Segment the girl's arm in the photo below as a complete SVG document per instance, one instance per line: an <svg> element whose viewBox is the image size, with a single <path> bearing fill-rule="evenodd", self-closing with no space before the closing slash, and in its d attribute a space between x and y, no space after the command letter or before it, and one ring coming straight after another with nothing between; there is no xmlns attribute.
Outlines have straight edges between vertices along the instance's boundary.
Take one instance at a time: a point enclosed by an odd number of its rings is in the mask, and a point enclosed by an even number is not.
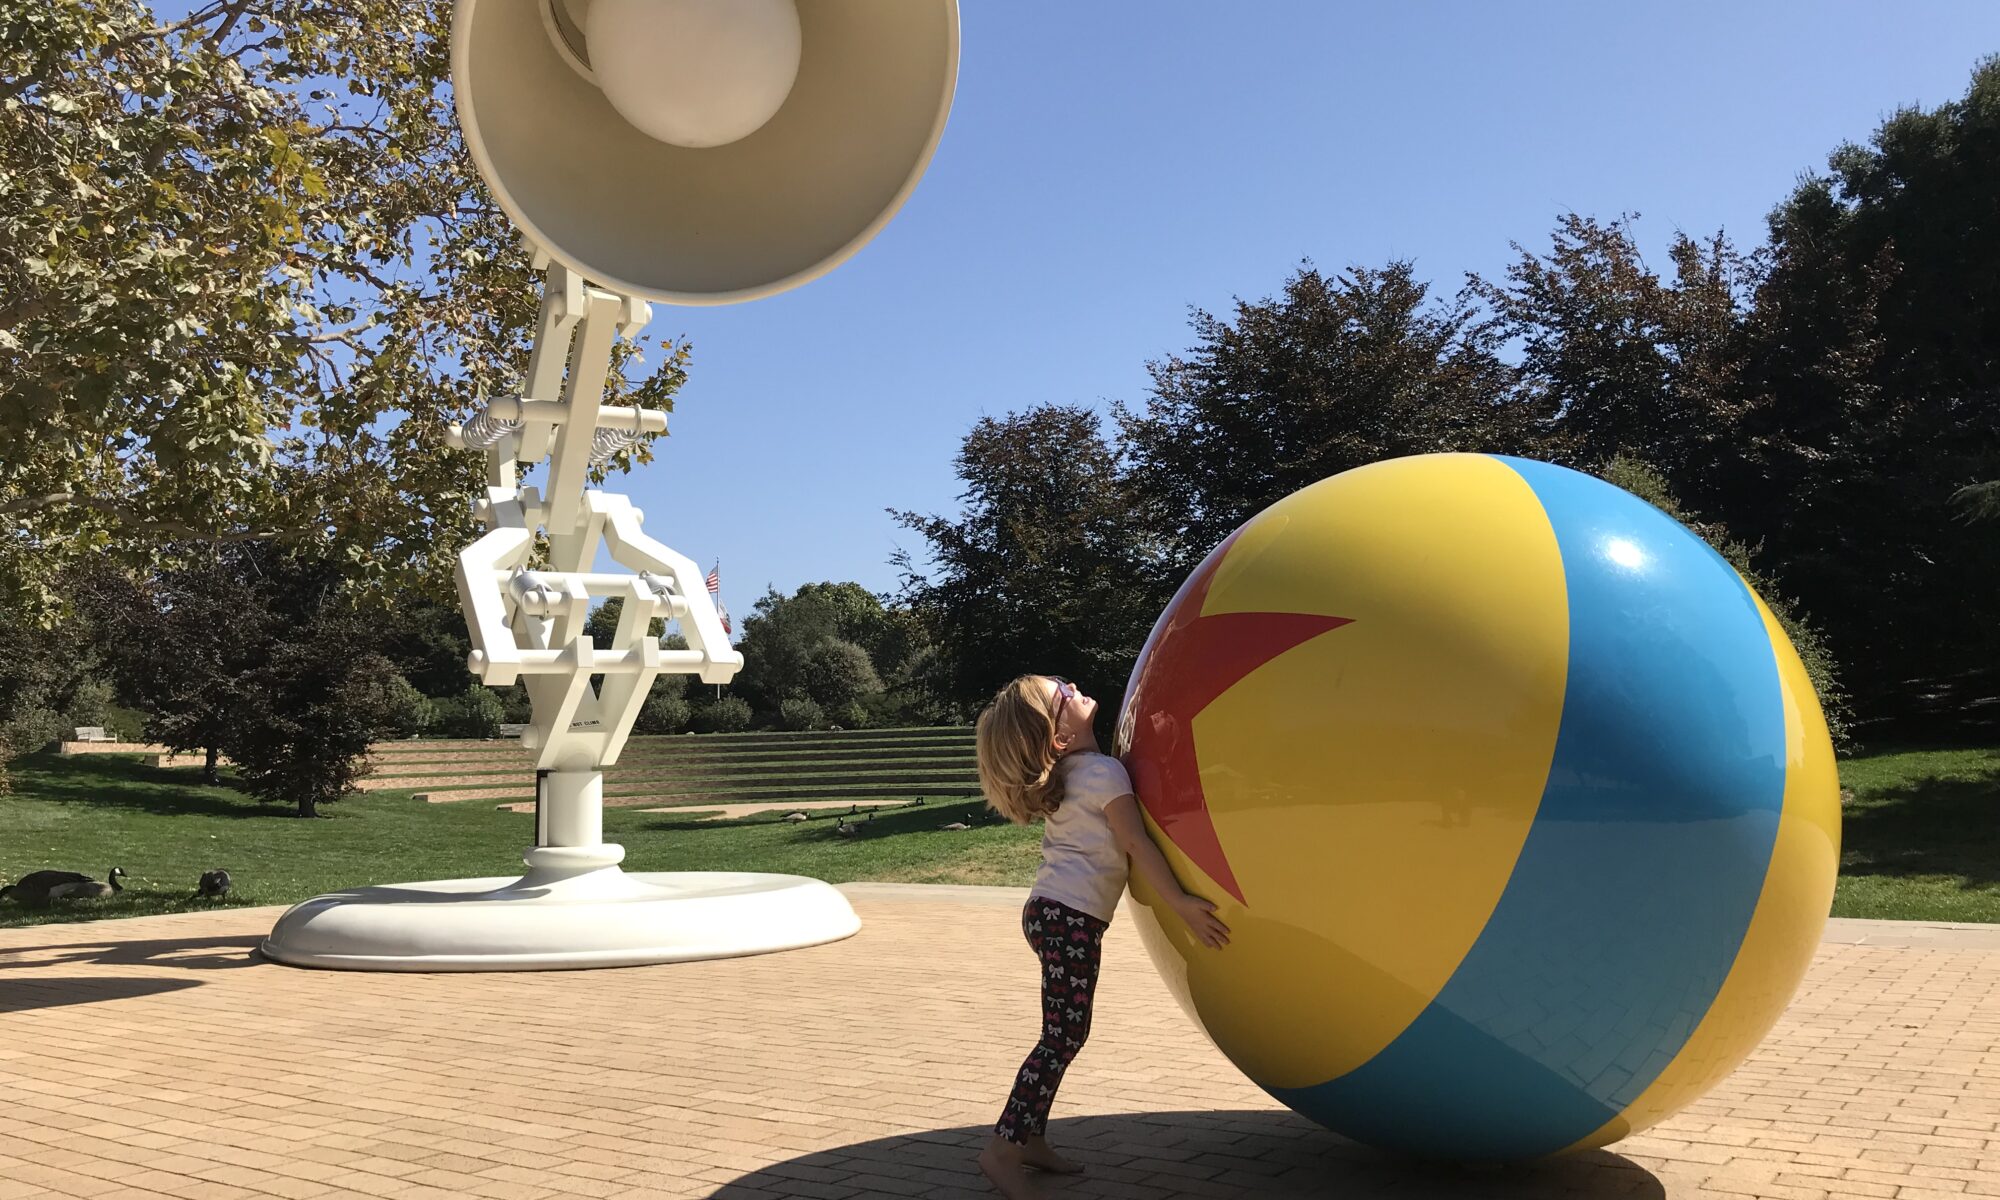
<svg viewBox="0 0 2000 1200"><path fill-rule="evenodd" d="M1228 943L1228 929L1215 914L1215 905L1206 899L1185 892L1158 848L1146 832L1136 797L1128 792L1110 801L1104 810L1117 843L1130 860L1134 869L1179 916L1198 940L1210 948L1218 948Z"/></svg>

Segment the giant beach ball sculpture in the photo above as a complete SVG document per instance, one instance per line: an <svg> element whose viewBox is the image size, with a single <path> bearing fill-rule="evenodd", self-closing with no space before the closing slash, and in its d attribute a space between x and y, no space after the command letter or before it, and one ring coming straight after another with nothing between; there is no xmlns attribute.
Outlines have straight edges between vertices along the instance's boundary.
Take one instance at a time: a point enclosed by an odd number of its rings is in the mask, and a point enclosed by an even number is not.
<svg viewBox="0 0 2000 1200"><path fill-rule="evenodd" d="M1838 858L1838 789L1829 735L1807 674L1770 611L1726 562L1675 520L1619 488L1549 463L1444 453L1379 462L1308 486L1253 517L1203 561L1158 621L1135 670L1117 735L1152 832L1185 886L1217 902L1233 933L1226 950L1202 949L1135 877L1136 923L1161 974L1223 1053L1272 1096L1338 1133L1382 1147L1463 1160L1518 1160L1606 1144L1654 1123L1701 1095L1743 1060L1779 1017L1809 964L1829 907Z"/></svg>

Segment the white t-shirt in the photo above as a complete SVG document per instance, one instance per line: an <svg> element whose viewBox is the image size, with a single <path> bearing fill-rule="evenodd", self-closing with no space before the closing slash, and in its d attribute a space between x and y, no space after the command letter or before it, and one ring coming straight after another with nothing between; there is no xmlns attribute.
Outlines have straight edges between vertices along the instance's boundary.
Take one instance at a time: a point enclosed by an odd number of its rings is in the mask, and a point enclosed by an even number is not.
<svg viewBox="0 0 2000 1200"><path fill-rule="evenodd" d="M1104 808L1110 801L1134 791L1127 772L1118 760L1100 752L1077 752L1062 762L1063 800L1054 813L1044 818L1043 861L1030 894L1065 904L1109 923L1127 883L1128 861L1112 831Z"/></svg>

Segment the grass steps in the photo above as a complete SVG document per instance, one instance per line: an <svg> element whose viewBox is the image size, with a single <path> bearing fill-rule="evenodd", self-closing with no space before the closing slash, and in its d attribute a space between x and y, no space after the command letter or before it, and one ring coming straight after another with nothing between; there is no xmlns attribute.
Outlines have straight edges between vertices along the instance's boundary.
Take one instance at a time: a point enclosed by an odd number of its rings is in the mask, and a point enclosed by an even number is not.
<svg viewBox="0 0 2000 1200"><path fill-rule="evenodd" d="M664 755L628 748L611 770L631 766L698 766L711 763L777 765L800 762L878 762L949 764L974 761L974 754L969 746L963 749L911 748L850 749L771 752L756 750L734 753ZM532 769L533 758L525 753L427 758L376 757L370 763L379 774Z"/></svg>
<svg viewBox="0 0 2000 1200"><path fill-rule="evenodd" d="M766 778L776 780L830 776L876 778L896 773L914 779L938 778L959 781L976 777L976 764L970 759L935 761L889 759L844 761L804 760L789 762L671 764L649 763L619 764L603 769L606 781L624 779L686 780ZM468 769L461 767L399 771L381 769L359 781L363 790L403 790L431 785L446 787L445 780L495 783L534 774L532 764L515 764Z"/></svg>
<svg viewBox="0 0 2000 1200"><path fill-rule="evenodd" d="M966 792L978 790L976 770L948 772L861 771L777 774L759 773L743 775L687 775L605 772L605 791L639 787L675 790L698 790L721 793L751 788L803 790L830 786L867 787L898 785L922 785L942 791ZM446 799L459 790L489 791L495 788L533 789L533 776L514 775L494 777L455 777L451 780L405 779L366 790L419 790L431 798Z"/></svg>
<svg viewBox="0 0 2000 1200"><path fill-rule="evenodd" d="M605 805L614 806L814 801L857 803L870 798L968 798L979 794L972 731L959 726L931 729L771 732L718 735L639 736L630 739L618 763L604 770ZM438 803L484 800L522 801L534 799L534 760L514 742L393 742L373 748L373 775L362 784L369 791L408 790L421 799Z"/></svg>
<svg viewBox="0 0 2000 1200"><path fill-rule="evenodd" d="M628 749L654 748L663 751L727 752L742 746L778 747L798 749L872 747L882 743L961 744L969 749L972 743L972 729L960 726L826 731L766 731L722 734L633 735L628 742ZM369 749L379 759L409 753L466 752L526 754L515 739L468 740L464 739L413 739L375 743Z"/></svg>
<svg viewBox="0 0 2000 1200"><path fill-rule="evenodd" d="M978 795L977 783L961 786L935 783L895 784L829 784L798 786L766 786L720 789L707 788L685 789L650 787L639 783L622 790L607 781L602 801L606 807L622 807L636 804L729 803L774 800L836 799L855 800L872 797L968 798ZM482 800L533 801L534 785L530 782L524 785L462 789L435 789L415 793L416 800L446 804Z"/></svg>

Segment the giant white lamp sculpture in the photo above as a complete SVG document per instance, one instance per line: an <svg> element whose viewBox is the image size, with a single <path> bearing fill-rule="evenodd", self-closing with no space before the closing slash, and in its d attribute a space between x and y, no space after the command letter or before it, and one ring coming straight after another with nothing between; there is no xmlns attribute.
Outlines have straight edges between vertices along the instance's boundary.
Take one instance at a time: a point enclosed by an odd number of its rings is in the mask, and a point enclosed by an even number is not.
<svg viewBox="0 0 2000 1200"><path fill-rule="evenodd" d="M588 488L589 469L640 437L666 431L666 413L602 404L614 338L635 335L650 319L649 301L718 305L775 294L827 273L875 235L914 188L941 137L955 84L958 46L957 0L458 0L453 27L453 78L459 118L474 162L546 271L541 312L522 394L495 400L453 435L487 454L486 534L460 554L457 584L473 642L470 669L487 684L525 683L534 710L522 743L537 756L537 832L524 875L366 887L304 901L281 916L262 950L294 965L405 971L544 969L625 965L741 955L814 945L853 934L860 924L841 893L821 881L770 873L623 873L623 848L602 841L602 768L615 763L656 676L664 670L726 683L740 667L693 561L648 536L628 498ZM593 600L621 597L622 614L610 648L597 648L584 628ZM648 631L655 616L678 619L690 649L664 650ZM521 486L519 467L548 462L543 488ZM624 571L591 571L602 548ZM546 562L532 563L538 532L546 536Z"/></svg>

